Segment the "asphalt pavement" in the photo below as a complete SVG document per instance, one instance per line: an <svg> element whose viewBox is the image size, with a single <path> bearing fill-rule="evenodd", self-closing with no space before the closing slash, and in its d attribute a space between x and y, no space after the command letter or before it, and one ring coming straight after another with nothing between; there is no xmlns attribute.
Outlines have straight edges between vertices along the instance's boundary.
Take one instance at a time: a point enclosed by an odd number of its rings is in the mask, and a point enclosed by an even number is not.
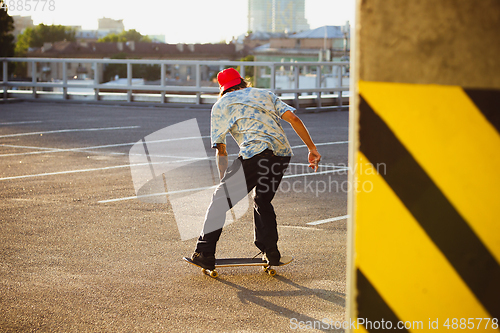
<svg viewBox="0 0 500 333"><path fill-rule="evenodd" d="M136 198L129 157L131 146L153 133L187 120L196 119L206 154L212 158L215 152L210 146L210 110L205 109L23 102L0 105L0 216L2 231L0 237L0 332L208 332L262 332L321 331L342 332L333 326L344 320L346 295L347 171L348 112L299 113L323 156L318 173L314 174L307 170L307 150L288 123L283 124L295 154L281 187L273 202L278 218L281 253L296 258L291 264L276 268L278 274L272 278L258 267L220 268L217 280L205 275L198 268L183 262L182 257L192 254L197 239L182 240L173 201L153 202ZM259 252L253 244L253 216L251 207L237 214L237 220L225 227L217 251L217 257L249 257ZM189 168L178 168L176 174L189 188L198 186L196 172ZM228 151L234 157L238 150L232 139L228 137ZM203 211L206 207L200 202L192 201L192 207ZM182 151L184 142L180 140L177 147Z"/></svg>

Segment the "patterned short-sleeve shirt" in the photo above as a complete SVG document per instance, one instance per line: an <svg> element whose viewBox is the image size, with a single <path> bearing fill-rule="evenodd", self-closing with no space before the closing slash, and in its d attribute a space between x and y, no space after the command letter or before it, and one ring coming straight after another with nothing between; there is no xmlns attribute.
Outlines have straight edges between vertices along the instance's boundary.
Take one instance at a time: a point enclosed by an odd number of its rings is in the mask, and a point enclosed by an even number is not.
<svg viewBox="0 0 500 333"><path fill-rule="evenodd" d="M273 93L264 89L252 88L246 88L227 93L212 106L211 121L211 142L213 148L218 143L226 144L226 136L229 132L239 146L240 150L239 154L244 160L252 157L266 149L270 149L278 156L293 156L291 147L280 123L281 116L287 111L295 111L295 109L282 101Z"/></svg>

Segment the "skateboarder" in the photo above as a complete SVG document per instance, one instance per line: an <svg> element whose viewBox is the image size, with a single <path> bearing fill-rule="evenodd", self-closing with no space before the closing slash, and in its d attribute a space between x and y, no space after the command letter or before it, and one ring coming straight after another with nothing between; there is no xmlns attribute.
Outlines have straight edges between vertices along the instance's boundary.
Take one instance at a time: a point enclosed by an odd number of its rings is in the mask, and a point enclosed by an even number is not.
<svg viewBox="0 0 500 333"><path fill-rule="evenodd" d="M321 157L306 128L300 119L292 112L296 110L282 101L270 91L250 87L234 68L228 68L218 73L217 78L220 88L219 100L214 104L211 114L211 139L212 147L217 149L216 158L221 181L215 191L205 217L204 226L191 259L196 264L210 270L214 270L216 245L221 234L227 211L247 194L255 188L254 201L255 244L264 254L264 258L270 265L277 266L281 256L277 246L278 236L275 212L271 202L278 188L292 155L291 147L280 123L280 118L288 122L306 145L309 151L308 158L309 166L316 171ZM226 150L226 136L229 132L240 147L239 157L228 167L228 154ZM243 181L236 175L243 168L244 177ZM233 191L236 187L244 191Z"/></svg>

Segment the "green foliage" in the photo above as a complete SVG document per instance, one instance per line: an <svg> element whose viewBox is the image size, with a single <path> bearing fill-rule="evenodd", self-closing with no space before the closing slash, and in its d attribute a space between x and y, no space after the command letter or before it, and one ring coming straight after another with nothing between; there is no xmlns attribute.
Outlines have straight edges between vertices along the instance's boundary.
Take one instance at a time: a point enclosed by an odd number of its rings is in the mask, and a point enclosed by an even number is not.
<svg viewBox="0 0 500 333"><path fill-rule="evenodd" d="M120 34L113 33L99 39L97 42L125 42L129 41L142 42L151 42L150 38L141 34L134 29L129 30L121 32Z"/></svg>
<svg viewBox="0 0 500 333"><path fill-rule="evenodd" d="M144 80L149 81L153 81L160 80L161 78L161 67L160 65L156 65L136 64L138 65L133 65L133 69L134 76L143 78Z"/></svg>
<svg viewBox="0 0 500 333"><path fill-rule="evenodd" d="M147 81L153 81L161 79L161 65L132 64L132 73L134 78L142 78ZM113 80L117 74L120 78L127 78L127 68L126 64L107 64L104 69L103 74L103 78L105 82ZM126 59L126 53L122 52L111 57L111 59Z"/></svg>
<svg viewBox="0 0 500 333"><path fill-rule="evenodd" d="M148 37L141 34L134 29L130 29L132 30L125 31L121 33L125 38L127 41L146 42L151 42L151 39Z"/></svg>
<svg viewBox="0 0 500 333"><path fill-rule="evenodd" d="M28 27L25 31L17 36L17 41L15 45L15 55L18 56L25 56L30 45L31 36L33 33L33 29Z"/></svg>
<svg viewBox="0 0 500 333"><path fill-rule="evenodd" d="M14 37L11 32L14 30L14 22L11 16L4 9L0 9L0 57L10 57L14 55ZM4 1L0 0L0 6L3 7L4 5Z"/></svg>
<svg viewBox="0 0 500 333"><path fill-rule="evenodd" d="M20 56L24 56L30 47L42 47L46 43L52 43L60 41L76 41L75 32L70 28L59 25L46 25L42 23L32 28L28 28L21 34L17 38L18 40L16 44L16 55Z"/></svg>
<svg viewBox="0 0 500 333"><path fill-rule="evenodd" d="M254 67L252 66L245 66L245 80L246 80L250 82L253 87L254 85ZM248 62L255 61L255 59L254 55L248 55L243 58L240 59L240 61L243 61ZM236 69L239 73L240 71L240 66L237 66Z"/></svg>
<svg viewBox="0 0 500 333"><path fill-rule="evenodd" d="M0 57L12 57L14 54L14 48L15 46L14 41L14 37L11 32L14 30L14 24L12 17L8 14L6 10L0 8ZM12 73L14 67L14 63L9 63L8 73ZM0 78L3 74L3 66L0 62ZM0 1L0 7L4 7L4 1Z"/></svg>
<svg viewBox="0 0 500 333"><path fill-rule="evenodd" d="M110 81L113 80L116 75L117 75L122 78L126 78L127 76L127 71L126 64L114 64L110 63L112 64L106 64L104 69L103 72L103 76L104 82ZM126 59L126 53L122 52L111 57L111 59Z"/></svg>
<svg viewBox="0 0 500 333"><path fill-rule="evenodd" d="M255 61L255 56L253 55L249 55L245 56L246 57L240 59L240 61L246 61L250 62L251 61Z"/></svg>
<svg viewBox="0 0 500 333"><path fill-rule="evenodd" d="M106 43L115 42L126 42L125 38L115 33L111 34L110 34L102 38L98 39L97 43L98 42Z"/></svg>

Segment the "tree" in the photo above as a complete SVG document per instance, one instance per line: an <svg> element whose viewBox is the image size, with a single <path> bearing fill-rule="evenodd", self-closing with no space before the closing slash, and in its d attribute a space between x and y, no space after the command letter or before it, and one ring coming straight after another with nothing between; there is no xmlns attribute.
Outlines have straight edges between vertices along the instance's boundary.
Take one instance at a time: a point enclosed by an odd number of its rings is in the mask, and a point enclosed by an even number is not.
<svg viewBox="0 0 500 333"><path fill-rule="evenodd" d="M151 39L148 37L141 34L134 29L132 29L127 31L122 32L122 34L125 38L127 41L146 42L151 42Z"/></svg>
<svg viewBox="0 0 500 333"><path fill-rule="evenodd" d="M42 23L32 28L27 28L22 34L18 35L18 40L16 44L16 55L21 56L26 55L28 48L41 47L46 43L53 43L59 41L76 41L75 32L70 28L59 25L46 25Z"/></svg>
<svg viewBox="0 0 500 333"><path fill-rule="evenodd" d="M117 75L122 78L128 77L127 76L127 67L125 64L121 64L109 63L111 64L106 64L104 68L103 75L104 82L112 81L115 77ZM126 59L126 55L123 51L111 57L111 59Z"/></svg>
<svg viewBox="0 0 500 333"><path fill-rule="evenodd" d="M251 67L245 67L245 77L248 78L253 78L254 74L254 70L253 66ZM240 59L240 61L245 62L250 62L255 61L255 59L254 55L248 55L243 58ZM238 72L240 70L240 66L238 66L237 68Z"/></svg>
<svg viewBox="0 0 500 333"><path fill-rule="evenodd" d="M113 33L99 39L97 42L125 42L129 41L142 42L151 42L150 38L141 34L134 29L129 30L121 32L120 34Z"/></svg>
<svg viewBox="0 0 500 333"><path fill-rule="evenodd" d="M161 65L133 64L132 67L133 78L142 78L147 81L153 81L161 79ZM121 78L127 78L127 68L125 64L107 64L104 69L103 73L103 77L105 82L113 80L117 74ZM126 59L128 54L121 52L111 57L111 59Z"/></svg>
<svg viewBox="0 0 500 333"><path fill-rule="evenodd" d="M126 42L125 38L115 33L111 33L113 34L106 35L105 37L98 39L98 41L96 42L109 43L122 42Z"/></svg>
<svg viewBox="0 0 500 333"><path fill-rule="evenodd" d="M246 66L245 69L245 79L250 82L253 87L255 83L254 76L254 67L252 66ZM255 61L255 57L252 55L248 55L245 57L240 59L240 61L248 62ZM240 66L237 66L236 69L239 73L240 69Z"/></svg>
<svg viewBox="0 0 500 333"><path fill-rule="evenodd" d="M14 56L14 48L15 46L14 41L14 37L11 32L14 30L14 23L12 17L8 15L7 10L3 9L5 5L3 0L0 0L0 7L2 7L0 10L0 57L10 57ZM14 63L9 63L9 67L8 72L11 73L14 67ZM3 67L0 63L0 75L3 75Z"/></svg>
<svg viewBox="0 0 500 333"><path fill-rule="evenodd" d="M0 57L10 57L14 55L14 37L11 32L14 30L14 22L11 16L7 14L7 10L1 9L0 10ZM3 0L0 0L0 6L4 7L5 5Z"/></svg>

